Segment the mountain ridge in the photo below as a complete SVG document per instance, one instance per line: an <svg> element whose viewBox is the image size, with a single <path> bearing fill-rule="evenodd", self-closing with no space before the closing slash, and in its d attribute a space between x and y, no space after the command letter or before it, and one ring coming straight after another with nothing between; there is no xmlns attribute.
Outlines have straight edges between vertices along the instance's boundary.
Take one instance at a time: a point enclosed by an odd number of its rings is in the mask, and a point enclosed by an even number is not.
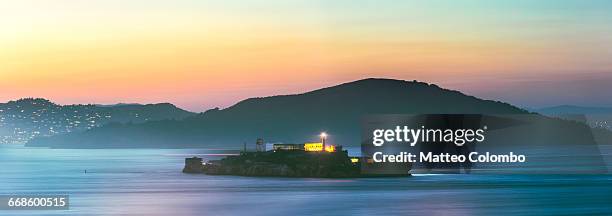
<svg viewBox="0 0 612 216"><path fill-rule="evenodd" d="M481 99L452 90L441 88L437 85L414 81L369 78L319 89L299 94L249 98L224 109L214 109L180 120L151 121L140 124L113 124L79 133L75 133L34 140L27 145L36 146L48 146L62 148L70 148L161 147L165 148L182 147L237 147L246 142L251 142L258 138L263 138L269 142L296 143L317 140L317 134L322 131L329 131L331 141L346 145L357 145L359 141L359 121L361 116L372 114L508 114L529 114L528 111L503 102Z"/></svg>

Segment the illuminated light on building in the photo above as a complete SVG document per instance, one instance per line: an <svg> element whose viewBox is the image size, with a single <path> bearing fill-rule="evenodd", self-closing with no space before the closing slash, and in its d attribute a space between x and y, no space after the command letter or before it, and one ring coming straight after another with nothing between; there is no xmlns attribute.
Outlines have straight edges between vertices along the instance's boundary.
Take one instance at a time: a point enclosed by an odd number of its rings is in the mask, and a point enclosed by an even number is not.
<svg viewBox="0 0 612 216"><path fill-rule="evenodd" d="M323 144L321 142L318 142L314 143L305 143L304 146L304 150L307 151L313 152L322 151L323 149Z"/></svg>
<svg viewBox="0 0 612 216"><path fill-rule="evenodd" d="M316 143L305 143L304 146L304 150L310 152L320 152L324 150L323 143L319 142L314 142ZM333 145L326 145L325 147L325 151L328 152L334 152L336 151L336 147Z"/></svg>
<svg viewBox="0 0 612 216"><path fill-rule="evenodd" d="M352 158L350 159L352 163L358 163L359 162L359 158Z"/></svg>

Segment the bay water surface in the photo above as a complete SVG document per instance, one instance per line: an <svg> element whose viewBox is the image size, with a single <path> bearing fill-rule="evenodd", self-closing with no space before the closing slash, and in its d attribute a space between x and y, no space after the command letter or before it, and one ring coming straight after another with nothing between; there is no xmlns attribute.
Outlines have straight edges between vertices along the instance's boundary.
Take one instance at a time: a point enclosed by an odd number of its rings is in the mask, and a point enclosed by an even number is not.
<svg viewBox="0 0 612 216"><path fill-rule="evenodd" d="M217 159L216 150L190 149L51 149L6 145L0 147L0 194L8 195L43 194L68 194L70 198L70 210L0 210L0 215L575 215L579 214L612 215L612 175L496 175L460 174L438 175L416 175L412 177L391 178L337 179L298 178L274 178L219 176L211 176L200 174L185 174L181 172L185 157L198 156L208 159Z"/></svg>

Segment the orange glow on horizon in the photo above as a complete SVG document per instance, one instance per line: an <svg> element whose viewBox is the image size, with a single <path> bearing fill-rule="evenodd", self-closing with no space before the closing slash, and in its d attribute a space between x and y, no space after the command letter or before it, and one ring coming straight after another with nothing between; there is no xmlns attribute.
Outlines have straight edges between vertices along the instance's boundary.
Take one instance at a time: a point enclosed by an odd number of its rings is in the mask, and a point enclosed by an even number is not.
<svg viewBox="0 0 612 216"><path fill-rule="evenodd" d="M43 97L62 104L85 103L150 103L169 102L190 110L200 112L213 107L228 107L245 98L304 92L364 78L378 77L425 81L464 91L485 94L494 86L494 91L501 85L513 90L513 82L506 82L504 78L559 80L559 74L610 71L610 29L608 13L595 4L578 7L564 6L560 3L547 10L527 5L536 3L469 5L459 11L452 1L443 2L381 1L371 5L365 2L293 1L258 1L245 3L240 1L158 1L142 3L135 1L77 1L73 0L41 1L24 0L0 2L0 11L5 19L0 19L0 102L26 97ZM571 8L581 8L578 13Z"/></svg>

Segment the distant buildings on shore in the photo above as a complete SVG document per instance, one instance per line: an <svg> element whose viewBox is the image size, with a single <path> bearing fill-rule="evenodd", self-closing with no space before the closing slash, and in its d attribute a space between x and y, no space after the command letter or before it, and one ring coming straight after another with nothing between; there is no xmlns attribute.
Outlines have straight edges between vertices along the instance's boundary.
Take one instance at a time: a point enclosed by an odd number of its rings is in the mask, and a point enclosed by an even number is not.
<svg viewBox="0 0 612 216"><path fill-rule="evenodd" d="M257 152L274 151L295 151L318 152L331 152L342 151L342 146L331 145L329 144L325 144L325 140L327 135L323 133L321 142L310 142L294 144L281 143L265 144L262 138L258 138L256 142L256 148L255 148ZM245 146L243 151L247 151L246 146Z"/></svg>
<svg viewBox="0 0 612 216"><path fill-rule="evenodd" d="M330 145L326 145L324 149L323 144L324 143L318 142L308 142L310 143L296 144L272 144L272 151L287 150L298 150L310 152L321 152L325 150L327 152L334 152L338 150L341 150L341 146Z"/></svg>
<svg viewBox="0 0 612 216"><path fill-rule="evenodd" d="M327 136L329 135L325 132L323 132L318 136L321 138L321 142L309 142L301 144L273 144L272 149L273 151L284 150L299 150L309 152L331 152L342 151L342 146L338 146L326 144ZM260 139L258 139L259 143Z"/></svg>
<svg viewBox="0 0 612 216"><path fill-rule="evenodd" d="M306 143L301 143L297 144L289 143L277 143L271 144L271 148L267 148L259 147L265 145L256 144L257 148L256 148L258 152L265 151L295 151L318 152L331 152L342 151L342 146L330 145L325 145L321 142L308 142ZM260 140L262 139L258 139L257 144Z"/></svg>
<svg viewBox="0 0 612 216"><path fill-rule="evenodd" d="M192 115L193 114L170 105L161 104L141 105L129 105L103 106L90 104L86 105L59 105L45 99L39 98L27 98L0 104L0 144L23 144L37 137L44 137L73 132L83 131L93 129L109 123L140 123L152 120L177 119Z"/></svg>

